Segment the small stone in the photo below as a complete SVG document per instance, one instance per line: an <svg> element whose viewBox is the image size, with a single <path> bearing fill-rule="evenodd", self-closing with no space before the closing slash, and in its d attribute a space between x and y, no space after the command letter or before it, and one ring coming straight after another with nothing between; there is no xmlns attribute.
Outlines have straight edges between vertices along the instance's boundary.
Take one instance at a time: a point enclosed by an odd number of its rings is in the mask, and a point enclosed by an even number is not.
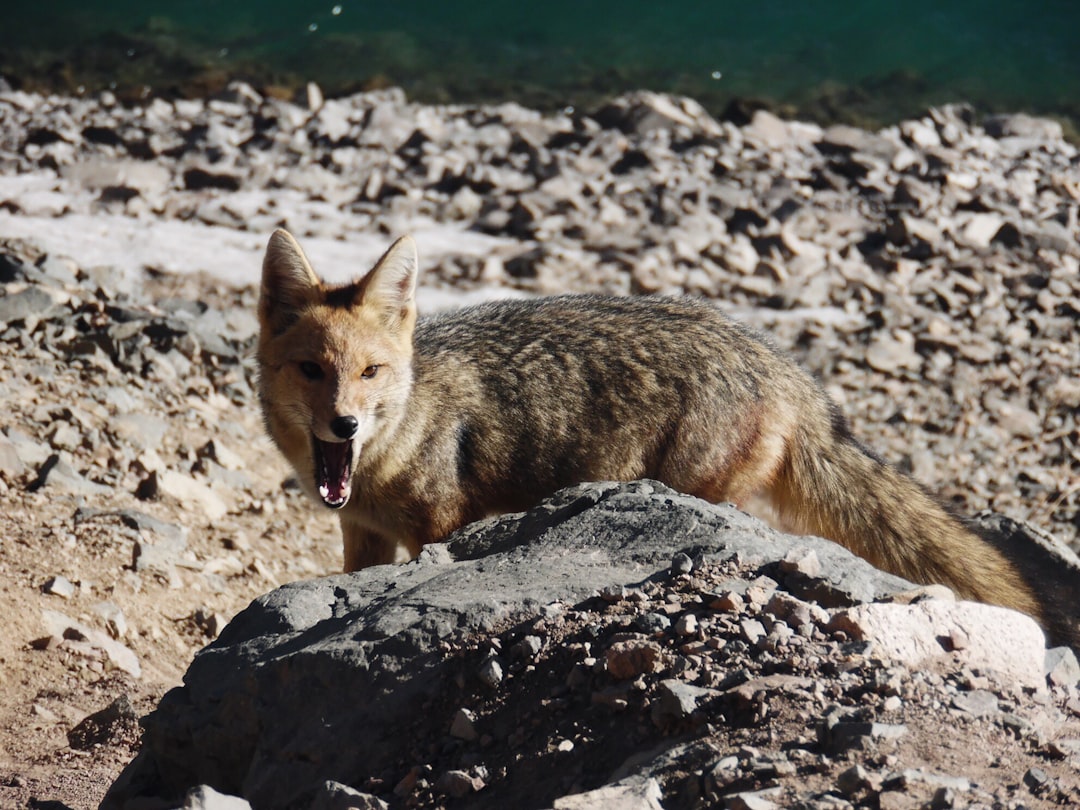
<svg viewBox="0 0 1080 810"><path fill-rule="evenodd" d="M780 570L786 573L798 573L811 578L820 577L822 568L815 550L795 549L787 554L780 564Z"/></svg>
<svg viewBox="0 0 1080 810"><path fill-rule="evenodd" d="M192 619L196 625L206 636L212 639L217 638L227 623L225 617L218 613L205 608L197 608L192 615Z"/></svg>
<svg viewBox="0 0 1080 810"><path fill-rule="evenodd" d="M472 776L468 772L459 770L450 770L441 775L435 784L435 789L442 794L455 798L462 798L485 787L484 781L477 777Z"/></svg>
<svg viewBox="0 0 1080 810"><path fill-rule="evenodd" d="M970 247L982 249L988 247L1005 222L1001 216L991 213L978 213L973 215L960 231L960 242Z"/></svg>
<svg viewBox="0 0 1080 810"><path fill-rule="evenodd" d="M184 563L184 553L187 548L186 540L182 537L167 537L155 543L138 540L133 545L133 567L136 572L151 571L168 576L173 573L176 566Z"/></svg>
<svg viewBox="0 0 1080 810"><path fill-rule="evenodd" d="M120 607L111 601L102 601L93 606L93 610L105 620L109 633L113 638L118 639L123 637L127 634L128 626L126 618Z"/></svg>
<svg viewBox="0 0 1080 810"><path fill-rule="evenodd" d="M497 658L490 656L481 666L477 673L478 678L486 685L491 688L495 688L503 681L504 675L503 667Z"/></svg>
<svg viewBox="0 0 1080 810"><path fill-rule="evenodd" d="M732 613L740 613L744 610L745 604L743 598L737 593L733 591L728 591L718 595L709 605L711 609Z"/></svg>
<svg viewBox="0 0 1080 810"><path fill-rule="evenodd" d="M11 323L24 321L29 318L41 318L47 315L56 305L56 299L41 287L33 286L16 293L0 296L0 323Z"/></svg>
<svg viewBox="0 0 1080 810"><path fill-rule="evenodd" d="M394 795L400 797L404 797L408 796L414 791L418 784L421 776L424 772L423 766L413 766L409 771L395 786L393 790Z"/></svg>
<svg viewBox="0 0 1080 810"><path fill-rule="evenodd" d="M238 797L221 793L206 784L189 789L180 810L251 810L251 805L245 799Z"/></svg>
<svg viewBox="0 0 1080 810"><path fill-rule="evenodd" d="M755 578L747 587L745 595L748 601L752 604L763 607L767 604L778 587L778 583L770 577L762 575Z"/></svg>
<svg viewBox="0 0 1080 810"><path fill-rule="evenodd" d="M244 460L237 454L231 450L220 441L215 439L210 441L198 451L198 456L209 458L229 470L241 470L246 466Z"/></svg>
<svg viewBox="0 0 1080 810"><path fill-rule="evenodd" d="M1031 767L1025 774L1023 778L1024 783L1032 793L1038 794L1048 786L1051 780L1050 776L1043 769L1036 767Z"/></svg>
<svg viewBox="0 0 1080 810"><path fill-rule="evenodd" d="M384 801L373 795L361 792L351 787L332 780L327 780L316 794L310 806L310 810L388 810L389 805Z"/></svg>
<svg viewBox="0 0 1080 810"><path fill-rule="evenodd" d="M889 724L848 719L839 711L833 711L825 717L818 727L818 739L825 749L833 753L839 753L852 749L864 750L874 744L897 739L907 733L907 726L900 724Z"/></svg>
<svg viewBox="0 0 1080 810"><path fill-rule="evenodd" d="M650 635L657 635L661 634L671 626L671 621L666 615L655 612L650 612L635 617L634 624L639 630Z"/></svg>
<svg viewBox="0 0 1080 810"><path fill-rule="evenodd" d="M552 806L554 810L663 810L661 789L656 779L632 776L590 791L564 796L555 800Z"/></svg>
<svg viewBox="0 0 1080 810"><path fill-rule="evenodd" d="M1062 759L1080 755L1080 739L1059 739L1048 742L1045 748L1045 752L1051 757L1057 759Z"/></svg>
<svg viewBox="0 0 1080 810"><path fill-rule="evenodd" d="M875 335L865 353L866 364L878 372L892 373L905 369L918 370L922 364L922 358L915 349L915 339L909 332L897 330L893 333L882 332Z"/></svg>
<svg viewBox="0 0 1080 810"><path fill-rule="evenodd" d="M305 98L308 110L314 113L319 111L322 107L324 103L324 96L318 84L314 82L308 82L306 86Z"/></svg>
<svg viewBox="0 0 1080 810"><path fill-rule="evenodd" d="M667 679L659 684L651 708L651 718L654 724L661 728L689 719L698 708L699 700L718 694L713 690L697 687L676 679Z"/></svg>
<svg viewBox="0 0 1080 810"><path fill-rule="evenodd" d="M170 496L188 507L199 511L208 521L214 521L224 517L228 510L226 503L218 493L191 476L171 470L166 470L158 476L158 486L161 494Z"/></svg>
<svg viewBox="0 0 1080 810"><path fill-rule="evenodd" d="M47 594L51 595L55 595L65 599L71 598L75 593L77 589L73 583L63 576L58 575L49 578L42 586L42 591Z"/></svg>
<svg viewBox="0 0 1080 810"><path fill-rule="evenodd" d="M5 434L0 431L0 476L12 480L21 477L25 471L25 466L15 446Z"/></svg>
<svg viewBox="0 0 1080 810"><path fill-rule="evenodd" d="M684 553L680 552L673 556L671 566L671 573L675 575L688 574L693 570L693 561L691 557Z"/></svg>
<svg viewBox="0 0 1080 810"><path fill-rule="evenodd" d="M723 807L727 810L776 810L780 806L771 799L780 797L781 789L777 787L759 791L738 793L725 797Z"/></svg>
<svg viewBox="0 0 1080 810"><path fill-rule="evenodd" d="M969 692L962 693L955 696L952 701L952 705L956 708L975 717L985 717L994 714L998 711L999 704L997 696L986 690L977 689Z"/></svg>
<svg viewBox="0 0 1080 810"><path fill-rule="evenodd" d="M756 646L761 639L765 638L767 634L763 624L758 619L744 619L739 625L744 639L752 645Z"/></svg>
<svg viewBox="0 0 1080 810"><path fill-rule="evenodd" d="M83 437L76 427L65 421L59 421L55 425L49 434L50 445L58 450L75 451L81 446Z"/></svg>
<svg viewBox="0 0 1080 810"><path fill-rule="evenodd" d="M1047 650L1044 665L1048 682L1053 686L1074 686L1080 679L1080 665L1073 650L1068 647L1056 647Z"/></svg>
<svg viewBox="0 0 1080 810"><path fill-rule="evenodd" d="M698 621L695 615L687 613L683 615L676 624L675 630L678 635L685 636L692 636L696 634L698 630Z"/></svg>
<svg viewBox="0 0 1080 810"><path fill-rule="evenodd" d="M627 680L659 671L662 665L663 649L653 641L640 640L642 641L621 641L613 643L606 652L605 659L608 672L618 680Z"/></svg>
<svg viewBox="0 0 1080 810"><path fill-rule="evenodd" d="M607 586L600 591L599 595L602 600L609 603L615 603L626 600L630 592L625 586L619 585Z"/></svg>
<svg viewBox="0 0 1080 810"><path fill-rule="evenodd" d="M450 735L458 739L469 741L473 741L477 740L479 736L474 724L475 717L472 711L465 708L460 708L455 713L451 722L450 731Z"/></svg>
<svg viewBox="0 0 1080 810"><path fill-rule="evenodd" d="M940 787L935 791L930 803L931 810L947 810L956 807L957 798L957 792L953 789L949 787Z"/></svg>
<svg viewBox="0 0 1080 810"><path fill-rule="evenodd" d="M919 798L902 791L884 791L878 795L879 810L919 810L923 803Z"/></svg>
<svg viewBox="0 0 1080 810"><path fill-rule="evenodd" d="M38 703L34 703L31 707L32 714L39 720L46 723L56 723L61 721L59 715Z"/></svg>
<svg viewBox="0 0 1080 810"><path fill-rule="evenodd" d="M141 667L135 653L129 648L101 632L87 626L53 610L42 610L42 616L46 627L51 636L69 640L80 641L103 652L107 658L110 665L122 670L137 678L141 677Z"/></svg>
<svg viewBox="0 0 1080 810"><path fill-rule="evenodd" d="M535 658L543 648L543 641L539 636L529 635L523 638L511 647L511 654L515 659L527 661Z"/></svg>
<svg viewBox="0 0 1080 810"><path fill-rule="evenodd" d="M837 611L828 625L830 630L841 630L854 640L872 642L875 656L917 667L949 653L967 666L994 670L1006 678L1032 688L1042 688L1045 684L1044 666L1046 649L1044 632L1030 617L1001 607L971 602L949 602L929 600L909 605L877 603L859 605ZM947 653L939 639L948 636L954 626L962 628L971 642L964 650Z"/></svg>
<svg viewBox="0 0 1080 810"><path fill-rule="evenodd" d="M59 454L53 454L39 467L37 479L27 487L31 491L36 491L44 487L57 491L83 495L109 495L113 492L112 488L89 480L77 471L72 465Z"/></svg>
<svg viewBox="0 0 1080 810"><path fill-rule="evenodd" d="M989 116L984 123L985 132L995 138L1017 137L1058 141L1063 138L1063 130L1060 122L1047 118L1037 117L1022 113Z"/></svg>
<svg viewBox="0 0 1080 810"><path fill-rule="evenodd" d="M568 739L564 739L558 743L557 747L556 747L559 752L567 753L573 751L575 747L574 742Z"/></svg>
<svg viewBox="0 0 1080 810"><path fill-rule="evenodd" d="M840 773L836 783L838 789L847 796L851 796L870 786L870 773L861 765L857 764Z"/></svg>
<svg viewBox="0 0 1080 810"><path fill-rule="evenodd" d="M105 708L86 717L68 732L68 741L72 748L85 751L92 750L95 746L129 740L133 742L139 739L140 732L138 722L138 715L126 694L122 694Z"/></svg>

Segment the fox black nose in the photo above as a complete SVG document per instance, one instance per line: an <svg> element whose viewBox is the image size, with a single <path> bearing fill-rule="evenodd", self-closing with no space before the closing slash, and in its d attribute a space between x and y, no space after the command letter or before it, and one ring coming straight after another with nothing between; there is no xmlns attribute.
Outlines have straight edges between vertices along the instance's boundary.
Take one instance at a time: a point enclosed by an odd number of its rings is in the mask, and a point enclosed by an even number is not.
<svg viewBox="0 0 1080 810"><path fill-rule="evenodd" d="M330 424L332 432L339 438L346 440L350 439L356 434L359 425L356 417L349 415L335 417Z"/></svg>

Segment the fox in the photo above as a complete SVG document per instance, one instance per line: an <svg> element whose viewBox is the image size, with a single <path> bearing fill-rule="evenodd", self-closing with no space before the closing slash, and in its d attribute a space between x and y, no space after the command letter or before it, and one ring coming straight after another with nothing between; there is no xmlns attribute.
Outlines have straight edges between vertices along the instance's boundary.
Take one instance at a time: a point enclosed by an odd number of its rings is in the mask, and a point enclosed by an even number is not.
<svg viewBox="0 0 1080 810"><path fill-rule="evenodd" d="M293 235L280 228L271 235L265 253L258 304L257 393L267 431L311 497L339 514L345 572L412 558L425 546L482 517L525 510L565 487L589 481L655 479L684 494L740 506L764 498L787 531L831 539L877 567L916 583L947 585L960 598L1000 605L1026 613L1047 627L1045 606L1022 566L965 524L924 487L857 441L840 409L813 376L767 338L695 297L568 295L488 302L420 319L415 300L419 262L414 240L401 236L365 275L341 285L322 282Z"/></svg>

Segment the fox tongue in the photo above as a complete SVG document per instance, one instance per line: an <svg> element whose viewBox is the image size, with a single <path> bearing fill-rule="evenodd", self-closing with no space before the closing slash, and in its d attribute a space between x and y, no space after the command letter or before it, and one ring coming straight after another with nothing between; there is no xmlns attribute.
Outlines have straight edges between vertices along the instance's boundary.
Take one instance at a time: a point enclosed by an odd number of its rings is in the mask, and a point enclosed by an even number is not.
<svg viewBox="0 0 1080 810"><path fill-rule="evenodd" d="M317 472L317 483L320 496L327 505L333 508L341 508L347 501L351 491L350 479L352 455L352 442L326 442L316 438Z"/></svg>

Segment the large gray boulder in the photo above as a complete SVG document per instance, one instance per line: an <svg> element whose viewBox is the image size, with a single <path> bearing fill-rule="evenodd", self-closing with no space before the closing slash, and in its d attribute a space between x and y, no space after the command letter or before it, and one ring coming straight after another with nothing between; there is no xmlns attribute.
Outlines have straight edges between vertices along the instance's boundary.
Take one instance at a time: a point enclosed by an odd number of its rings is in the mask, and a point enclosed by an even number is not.
<svg viewBox="0 0 1080 810"><path fill-rule="evenodd" d="M909 582L878 571L833 543L815 538L783 536L728 505L713 505L650 482L590 484L566 490L527 513L491 519L460 530L445 546L430 546L415 562L286 585L256 600L230 623L216 641L197 655L180 687L169 692L145 722L144 748L107 795L102 808L122 808L130 799L156 797L178 802L191 787L205 784L225 793L245 797L256 808L307 807L329 779L352 786L397 784L417 758L408 731L449 679L460 678L460 662L447 652L472 635L533 620L595 596L670 575L673 556L683 553L699 564L738 556L765 570L795 551L798 557L813 551L821 565L812 577L795 574L787 587L829 605L855 604L913 588ZM498 803L498 797L485 790L484 799Z"/></svg>
<svg viewBox="0 0 1080 810"><path fill-rule="evenodd" d="M462 529L444 545L429 546L414 563L289 584L255 600L192 663L182 687L169 691L145 723L144 748L109 791L102 808L133 807L153 798L177 804L199 784L246 800L257 810L332 806L327 783L380 795L365 798L374 808L382 798L399 807L417 783L449 797L471 795L469 807L557 807L565 795L628 778L626 760L655 758L677 743L663 734L704 721L702 707L722 698L729 721L754 716L758 690L807 690L813 678L754 670L795 635L827 642L826 608L855 605L914 590L914 585L875 569L830 541L781 535L728 505L714 505L647 481L628 484L589 484L565 490L527 513L503 516ZM558 737L568 693L586 684L581 719L601 724L592 731L578 729L579 747L592 738L589 776L574 782L524 756L501 772L489 775L483 763L527 739L542 720L490 712L482 729L473 728L469 707L500 691L542 688L528 678L530 660L537 670L555 661L536 656L541 648L579 656L542 686L548 693L529 697L550 712L551 750L573 751L572 735ZM687 667L707 665L684 650L705 650L710 637L695 634L698 618L670 609L682 598L702 616L726 631L724 661L690 687L677 683ZM668 679L655 684L650 724L618 712L646 689L640 676L662 672ZM590 645L590 616L600 615L654 592L649 610L630 609ZM690 580L689 571L713 570L713 578L679 597L656 584ZM764 675L753 689L738 687L754 674ZM569 617L586 617L571 635Z"/></svg>

